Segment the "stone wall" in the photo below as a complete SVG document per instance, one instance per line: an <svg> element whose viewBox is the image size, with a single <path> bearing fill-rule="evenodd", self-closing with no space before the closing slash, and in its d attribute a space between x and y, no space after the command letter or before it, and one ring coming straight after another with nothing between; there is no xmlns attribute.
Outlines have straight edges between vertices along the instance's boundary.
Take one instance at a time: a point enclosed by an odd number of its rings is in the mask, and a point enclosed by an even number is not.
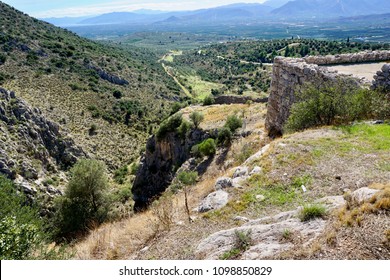
<svg viewBox="0 0 390 280"><path fill-rule="evenodd" d="M255 103L264 103L268 102L268 98L255 98L247 96L243 96L225 95L221 95L216 97L215 98L215 104L244 104L248 102L249 101L251 101Z"/></svg>
<svg viewBox="0 0 390 280"><path fill-rule="evenodd" d="M381 71L378 71L376 75L374 76L374 80L372 85L372 89L377 89L377 88L386 90L386 91L390 90L390 64L386 64L382 66Z"/></svg>
<svg viewBox="0 0 390 280"><path fill-rule="evenodd" d="M316 83L330 81L334 80L338 78L345 79L352 79L347 75L342 75L335 71L330 70L324 65L330 65L352 63L361 63L385 61L390 60L390 51L374 51L372 52L362 52L354 54L348 54L321 56L310 56L303 58L292 58L276 57L274 61L271 87L270 92L266 122L266 127L270 136L274 137L283 134L283 126L289 115L291 106L295 101L295 97L294 93L298 87L306 83L311 82ZM356 84L359 84L360 80L356 79Z"/></svg>

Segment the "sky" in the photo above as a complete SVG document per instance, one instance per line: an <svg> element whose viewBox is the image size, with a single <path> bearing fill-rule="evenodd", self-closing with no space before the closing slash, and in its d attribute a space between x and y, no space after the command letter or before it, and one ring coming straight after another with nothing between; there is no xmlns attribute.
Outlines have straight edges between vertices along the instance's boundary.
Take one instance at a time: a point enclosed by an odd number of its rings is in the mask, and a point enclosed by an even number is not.
<svg viewBox="0 0 390 280"><path fill-rule="evenodd" d="M3 2L31 16L39 18L58 17L63 17L67 16L72 17L95 15L112 12L134 11L140 9L147 9L168 11L187 10L193 10L213 7L243 2L248 3L262 3L267 0L215 0L211 1L205 0L111 0L113 1L107 0L0 0Z"/></svg>

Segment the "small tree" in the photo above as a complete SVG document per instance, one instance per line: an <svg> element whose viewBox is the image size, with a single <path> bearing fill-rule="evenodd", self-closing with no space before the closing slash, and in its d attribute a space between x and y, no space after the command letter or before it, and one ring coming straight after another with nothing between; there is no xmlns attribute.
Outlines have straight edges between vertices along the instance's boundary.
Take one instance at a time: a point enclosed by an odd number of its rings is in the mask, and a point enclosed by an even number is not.
<svg viewBox="0 0 390 280"><path fill-rule="evenodd" d="M78 161L71 170L71 178L66 188L64 197L57 201L58 212L55 220L59 229L59 235L65 236L76 232L86 230L88 226L94 223L101 223L106 219L108 211L108 207L106 190L108 186L108 182L103 163L95 160L88 160L84 159Z"/></svg>
<svg viewBox="0 0 390 280"><path fill-rule="evenodd" d="M222 127L222 128L218 130L217 143L217 145L222 146L226 146L230 145L232 138L232 134L229 128L225 127Z"/></svg>
<svg viewBox="0 0 390 280"><path fill-rule="evenodd" d="M198 128L200 124L204 119L204 115L202 113L195 111L191 113L189 117L190 117L190 119L193 123L196 129L198 129Z"/></svg>
<svg viewBox="0 0 390 280"><path fill-rule="evenodd" d="M211 138L207 139L199 144L199 152L204 156L209 156L207 157L214 155L216 152L216 147L214 139Z"/></svg>
<svg viewBox="0 0 390 280"><path fill-rule="evenodd" d="M191 222L190 212L188 204L188 187L194 185L196 182L198 177L198 173L196 172L188 171L190 172L184 171L178 174L178 179L180 183L184 186L185 204L186 211L188 218L189 222Z"/></svg>
<svg viewBox="0 0 390 280"><path fill-rule="evenodd" d="M227 119L225 124L224 127L227 127L233 134L235 133L237 129L242 127L243 123L242 119L241 119L235 115L229 115Z"/></svg>

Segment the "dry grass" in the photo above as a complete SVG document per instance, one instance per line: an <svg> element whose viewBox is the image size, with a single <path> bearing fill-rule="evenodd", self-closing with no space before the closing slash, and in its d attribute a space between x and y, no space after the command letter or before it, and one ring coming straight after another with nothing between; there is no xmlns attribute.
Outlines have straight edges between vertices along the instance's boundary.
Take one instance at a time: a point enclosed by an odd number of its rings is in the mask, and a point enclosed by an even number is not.
<svg viewBox="0 0 390 280"><path fill-rule="evenodd" d="M369 202L358 204L351 204L336 210L330 215L328 224L323 234L317 240L305 247L300 244L293 249L276 256L275 258L288 259L390 259L390 208L387 204L390 189L389 185L375 184L375 186L381 189Z"/></svg>

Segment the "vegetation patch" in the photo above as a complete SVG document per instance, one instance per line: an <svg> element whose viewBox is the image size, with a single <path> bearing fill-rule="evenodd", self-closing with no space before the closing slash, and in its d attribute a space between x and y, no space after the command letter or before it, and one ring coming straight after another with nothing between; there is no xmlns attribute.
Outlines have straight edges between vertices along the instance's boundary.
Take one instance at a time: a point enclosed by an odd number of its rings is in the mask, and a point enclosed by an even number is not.
<svg viewBox="0 0 390 280"><path fill-rule="evenodd" d="M320 204L311 204L303 206L303 207L300 213L300 218L303 222L318 218L320 218L324 217L326 213L326 207Z"/></svg>

